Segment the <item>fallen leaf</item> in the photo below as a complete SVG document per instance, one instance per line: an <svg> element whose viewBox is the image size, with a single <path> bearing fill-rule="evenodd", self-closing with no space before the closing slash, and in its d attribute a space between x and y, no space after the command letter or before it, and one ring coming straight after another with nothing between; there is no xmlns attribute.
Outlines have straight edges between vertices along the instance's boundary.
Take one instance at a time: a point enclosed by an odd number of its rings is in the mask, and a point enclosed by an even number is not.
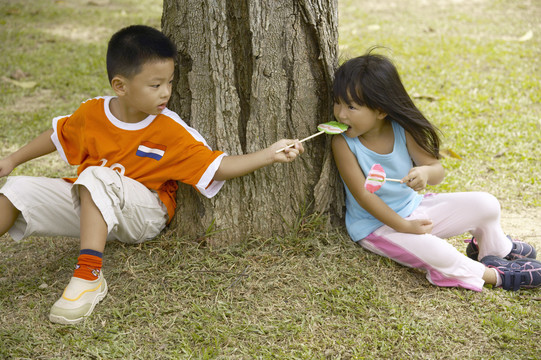
<svg viewBox="0 0 541 360"><path fill-rule="evenodd" d="M18 81L28 76L27 74L22 71L22 70L18 68L10 75L10 78Z"/></svg>
<svg viewBox="0 0 541 360"><path fill-rule="evenodd" d="M442 149L441 151L440 149L440 154L442 157L449 158L453 158L461 160L463 159L462 157L452 150L450 149Z"/></svg>
<svg viewBox="0 0 541 360"><path fill-rule="evenodd" d="M515 36L503 36L502 39L506 41L513 41L524 42L532 39L533 37L533 32L532 30L528 30L525 34L519 37Z"/></svg>
<svg viewBox="0 0 541 360"><path fill-rule="evenodd" d="M411 96L415 99L417 99L426 100L430 102L436 101L439 100L435 97L430 95L422 95L420 94L416 93Z"/></svg>
<svg viewBox="0 0 541 360"><path fill-rule="evenodd" d="M503 150L499 152L492 157L496 158L499 158L504 156L508 150L509 149L503 149Z"/></svg>
<svg viewBox="0 0 541 360"><path fill-rule="evenodd" d="M37 84L36 82L32 81L20 81L11 79L6 77L2 77L2 80L6 82L8 82L14 85L25 89L29 89L34 88Z"/></svg>
<svg viewBox="0 0 541 360"><path fill-rule="evenodd" d="M91 6L105 6L110 4L110 0L89 0L87 4Z"/></svg>
<svg viewBox="0 0 541 360"><path fill-rule="evenodd" d="M529 40L533 38L533 32L534 31L530 30L524 34L524 35L517 40L520 42L524 42Z"/></svg>
<svg viewBox="0 0 541 360"><path fill-rule="evenodd" d="M16 8L10 8L12 9L7 9L5 13L7 15L19 15L21 13L20 9Z"/></svg>

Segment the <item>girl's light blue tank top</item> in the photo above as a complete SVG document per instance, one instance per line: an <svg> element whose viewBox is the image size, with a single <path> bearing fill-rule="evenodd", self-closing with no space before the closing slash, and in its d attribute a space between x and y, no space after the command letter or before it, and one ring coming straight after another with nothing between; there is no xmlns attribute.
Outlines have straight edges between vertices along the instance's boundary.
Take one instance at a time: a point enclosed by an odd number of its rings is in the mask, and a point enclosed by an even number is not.
<svg viewBox="0 0 541 360"><path fill-rule="evenodd" d="M413 164L412 160L407 150L405 132L403 128L397 123L392 120L392 127L394 134L394 144L393 151L388 154L379 154L365 147L357 137L350 138L342 134L351 150L356 157L365 177L374 163L380 163L388 178L400 179L407 175ZM375 193L394 211L404 218L410 215L419 205L423 197L408 186L397 182L385 182L383 186ZM359 205L344 183L346 196L346 227L352 240L358 241L364 238L384 224L375 218Z"/></svg>

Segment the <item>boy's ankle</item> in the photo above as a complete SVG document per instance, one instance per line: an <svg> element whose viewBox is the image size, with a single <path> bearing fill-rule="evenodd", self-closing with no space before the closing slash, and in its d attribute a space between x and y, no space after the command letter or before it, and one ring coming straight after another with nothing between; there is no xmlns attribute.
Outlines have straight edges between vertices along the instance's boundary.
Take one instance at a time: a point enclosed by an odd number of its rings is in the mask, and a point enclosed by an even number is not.
<svg viewBox="0 0 541 360"><path fill-rule="evenodd" d="M84 249L80 251L80 252L73 276L79 278L92 281L97 279L101 270L102 266L102 253L92 250L88 249Z"/></svg>

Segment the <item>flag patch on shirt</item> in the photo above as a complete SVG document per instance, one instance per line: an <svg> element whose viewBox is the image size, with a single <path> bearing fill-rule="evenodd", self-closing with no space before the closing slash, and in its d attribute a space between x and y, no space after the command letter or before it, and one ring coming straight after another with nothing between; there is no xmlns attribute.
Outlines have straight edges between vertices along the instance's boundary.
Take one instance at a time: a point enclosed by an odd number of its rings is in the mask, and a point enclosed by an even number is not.
<svg viewBox="0 0 541 360"><path fill-rule="evenodd" d="M146 157L154 159L158 161L164 156L167 147L165 145L155 144L148 141L143 141L139 146L137 150L136 155L140 157Z"/></svg>

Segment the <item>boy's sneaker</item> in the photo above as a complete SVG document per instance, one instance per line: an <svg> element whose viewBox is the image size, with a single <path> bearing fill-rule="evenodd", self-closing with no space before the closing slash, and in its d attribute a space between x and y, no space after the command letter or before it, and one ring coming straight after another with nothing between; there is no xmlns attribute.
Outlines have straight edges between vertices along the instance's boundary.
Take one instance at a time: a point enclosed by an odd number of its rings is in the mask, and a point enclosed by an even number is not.
<svg viewBox="0 0 541 360"><path fill-rule="evenodd" d="M97 279L92 281L86 280L80 278L72 277L68 285L65 289L60 299L55 302L51 309L49 317L51 322L63 324L74 324L79 322L91 314L94 308L107 294L107 284L101 271Z"/></svg>
<svg viewBox="0 0 541 360"><path fill-rule="evenodd" d="M519 240L513 239L509 236L506 237L512 242L512 251L503 259L512 260L523 259L527 258L532 259L536 259L536 251L534 247L527 243L523 242ZM468 244L466 251L467 256L472 259L478 261L479 248L475 237L471 237L473 238L464 241L469 243Z"/></svg>
<svg viewBox="0 0 541 360"><path fill-rule="evenodd" d="M521 288L535 288L541 286L541 262L530 259L507 260L491 255L483 258L480 262L488 267L496 269L500 276L502 281L501 287L506 290L515 291L519 290Z"/></svg>

